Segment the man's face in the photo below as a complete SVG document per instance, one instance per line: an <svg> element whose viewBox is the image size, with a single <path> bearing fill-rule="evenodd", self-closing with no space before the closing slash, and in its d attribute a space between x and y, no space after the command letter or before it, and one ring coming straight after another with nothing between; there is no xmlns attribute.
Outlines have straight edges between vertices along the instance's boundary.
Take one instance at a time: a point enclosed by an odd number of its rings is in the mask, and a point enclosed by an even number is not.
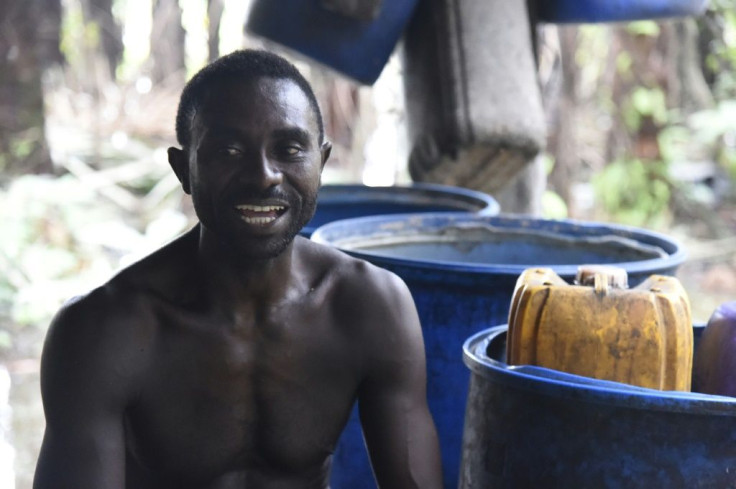
<svg viewBox="0 0 736 489"><path fill-rule="evenodd" d="M187 182L179 175L186 189L188 184L197 215L203 226L234 246L247 258L260 259L275 257L283 251L314 214L322 167L329 153L327 146L320 148L317 119L307 97L295 83L286 79L260 78L249 82L234 81L220 82L211 90L192 122L191 143L188 149Z"/></svg>

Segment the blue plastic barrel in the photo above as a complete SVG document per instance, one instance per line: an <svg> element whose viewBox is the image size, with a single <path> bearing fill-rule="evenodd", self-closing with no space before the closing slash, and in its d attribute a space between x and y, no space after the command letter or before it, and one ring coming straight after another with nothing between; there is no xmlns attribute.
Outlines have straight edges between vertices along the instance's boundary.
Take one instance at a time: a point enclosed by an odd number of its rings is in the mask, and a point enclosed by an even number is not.
<svg viewBox="0 0 736 489"><path fill-rule="evenodd" d="M614 264L627 270L632 287L652 274L673 274L684 259L684 253L677 242L663 235L645 230L605 224L549 220L508 216L477 216L465 214L435 214L427 213L357 218L333 222L317 229L311 237L314 241L335 246L351 254L394 272L404 279L412 292L422 324L427 356L428 402L440 436L445 487L455 489L458 481L464 415L468 389L468 373L462 362L462 346L469 336L488 327L506 323L513 289L519 274L526 268L541 265L551 267L563 278L573 280L579 264ZM374 487L357 420L352 418L342 437L334 458L332 489L365 488Z"/></svg>
<svg viewBox="0 0 736 489"><path fill-rule="evenodd" d="M536 10L540 21L552 23L589 23L626 21L697 15L703 12L708 2L707 0L536 0Z"/></svg>
<svg viewBox="0 0 736 489"><path fill-rule="evenodd" d="M446 185L416 183L411 185L381 186L368 186L356 184L331 184L322 186L319 193L317 209L313 218L303 229L301 235L308 237L319 227L333 221L350 218L378 215L423 212L466 212L482 215L497 215L501 208L493 197L482 192Z"/></svg>
<svg viewBox="0 0 736 489"><path fill-rule="evenodd" d="M384 0L377 2L380 6L374 19L362 20L350 17L325 7L329 3L324 0L254 0L246 25L250 32L288 47L320 62L362 83L373 84L380 74L412 15L418 0Z"/></svg>
<svg viewBox="0 0 736 489"><path fill-rule="evenodd" d="M582 377L540 367L522 366L510 367L504 363L507 326L500 326L483 331L469 338L464 347L464 361L471 371L463 443L460 489L483 489L539 487L630 489L660 488L677 489L734 487L736 480L736 398L672 391L660 391Z"/></svg>

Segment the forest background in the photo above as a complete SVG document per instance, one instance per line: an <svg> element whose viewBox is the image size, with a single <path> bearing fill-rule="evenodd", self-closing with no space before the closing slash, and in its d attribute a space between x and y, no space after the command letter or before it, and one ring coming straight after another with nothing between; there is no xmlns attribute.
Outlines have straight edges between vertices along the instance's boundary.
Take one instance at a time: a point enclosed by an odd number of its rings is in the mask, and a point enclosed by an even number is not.
<svg viewBox="0 0 736 489"><path fill-rule="evenodd" d="M394 56L374 86L361 86L301 57L243 33L249 0L4 0L0 5L0 488L29 489L43 430L38 383L39 354L50 318L64 301L103 282L119 269L192 226L194 215L166 161L166 148L175 144L173 117L184 82L208 61L240 47L267 47L292 59L314 84L325 117L326 131L336 147L323 179L325 183L360 182L376 186L409 182L400 61ZM543 156L548 174L540 213L546 217L606 221L663 231L683 241L690 256L678 273L691 297L695 321L705 321L717 305L736 296L736 0L711 0L707 11L698 18L603 25L537 26L538 71L548 124L548 146Z"/></svg>

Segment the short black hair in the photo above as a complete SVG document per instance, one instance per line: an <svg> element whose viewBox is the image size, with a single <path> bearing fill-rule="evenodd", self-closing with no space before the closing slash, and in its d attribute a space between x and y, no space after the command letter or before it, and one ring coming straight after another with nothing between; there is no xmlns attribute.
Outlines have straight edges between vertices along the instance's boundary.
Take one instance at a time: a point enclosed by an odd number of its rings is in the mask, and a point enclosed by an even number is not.
<svg viewBox="0 0 736 489"><path fill-rule="evenodd" d="M293 64L282 57L264 50L245 49L235 51L212 62L196 73L186 85L181 94L176 117L176 139L183 148L187 148L191 141L191 127L193 119L200 107L209 89L219 81L234 79L248 81L264 77L291 80L299 86L307 97L317 119L319 134L319 144L324 141L324 126L322 117L316 97L309 83Z"/></svg>

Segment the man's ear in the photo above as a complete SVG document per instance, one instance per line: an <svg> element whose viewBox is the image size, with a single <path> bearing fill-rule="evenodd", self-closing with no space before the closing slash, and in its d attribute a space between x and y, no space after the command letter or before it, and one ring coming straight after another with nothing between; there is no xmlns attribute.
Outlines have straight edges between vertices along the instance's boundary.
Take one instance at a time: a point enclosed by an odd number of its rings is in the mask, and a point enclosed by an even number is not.
<svg viewBox="0 0 736 489"><path fill-rule="evenodd" d="M331 142L325 140L322 144L320 149L322 161L321 162L321 168L324 168L324 166L329 158L330 154L331 154L332 146Z"/></svg>
<svg viewBox="0 0 736 489"><path fill-rule="evenodd" d="M188 155L186 151L178 148L170 147L167 151L169 164L180 182L185 193L189 194L191 193L189 177L189 168Z"/></svg>

